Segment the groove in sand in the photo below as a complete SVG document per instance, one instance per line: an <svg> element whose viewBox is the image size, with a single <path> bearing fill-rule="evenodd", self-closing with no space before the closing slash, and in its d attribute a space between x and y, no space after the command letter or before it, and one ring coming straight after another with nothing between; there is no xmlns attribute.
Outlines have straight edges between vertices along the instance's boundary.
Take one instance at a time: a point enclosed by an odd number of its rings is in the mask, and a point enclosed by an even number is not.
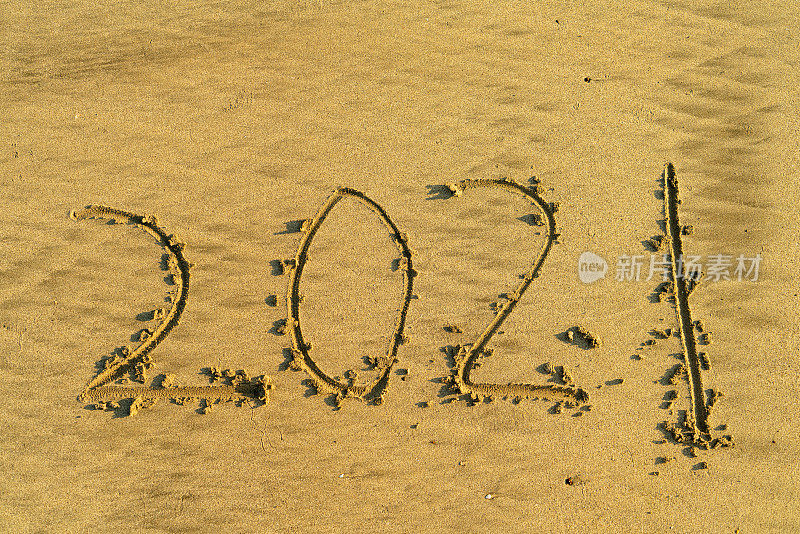
<svg viewBox="0 0 800 534"><path fill-rule="evenodd" d="M147 339L123 358L97 374L86 386L83 392L78 396L79 401L100 400L108 396L116 398L139 397L146 399L193 397L208 399L231 400L244 397L255 397L267 402L268 390L272 387L268 377L253 379L251 383L226 386L153 388L137 387L105 386L110 382L118 378L139 363L144 363L149 355L168 335L177 324L186 305L188 297L191 264L184 258L183 251L185 244L173 234L167 234L158 224L157 219L153 216L145 216L101 205L90 205L80 211L70 211L70 218L76 221L91 219L101 219L121 221L137 226L155 238L159 244L168 250L172 259L169 263L177 289L177 296L169 310Z"/></svg>
<svg viewBox="0 0 800 534"><path fill-rule="evenodd" d="M256 384L247 382L235 385L211 386L192 386L157 388L143 387L130 387L110 385L101 386L85 392L83 398L87 400L96 401L118 400L119 399L140 397L145 400L184 398L200 398L209 400L230 401L246 398L252 398L259 399L265 397L269 384Z"/></svg>
<svg viewBox="0 0 800 534"><path fill-rule="evenodd" d="M452 379L460 393L469 395L475 400L497 396L548 400L552 396L564 398L579 403L588 403L588 395L583 389L551 384L506 384L476 383L471 381L470 374L478 358L485 353L488 343L514 309L533 280L538 277L541 268L550 249L560 235L556 233L556 228L553 208L541 198L537 189L528 188L506 179L466 179L449 186L455 196L460 196L465 189L481 187L494 187L521 195L541 210L547 222L547 238L537 258L531 267L524 275L521 283L500 308L496 316L476 341L467 349L454 356L456 367Z"/></svg>
<svg viewBox="0 0 800 534"><path fill-rule="evenodd" d="M708 413L705 400L699 358L697 354L695 332L691 316L691 311L688 301L689 291L687 287L686 280L679 271L678 260L683 254L681 236L681 228L678 217L678 188L677 179L673 165L669 163L665 166L664 175L664 193L666 225L670 240L670 246L671 266L675 292L677 320L680 326L680 335L688 368L688 377L692 408L691 416L687 421L687 426L694 431L699 431L700 435L695 437L702 441L710 439L708 424Z"/></svg>
<svg viewBox="0 0 800 534"><path fill-rule="evenodd" d="M288 288L287 303L289 320L287 326L291 333L293 352L292 368L304 370L311 378L317 391L324 394L335 394L337 402L345 398L354 398L379 404L383 400L388 384L390 372L395 362L399 346L403 341L403 331L412 295L413 279L416 274L412 265L412 254L407 242L407 236L400 232L395 224L381 206L361 192L347 187L340 187L327 199L313 218L308 221L303 230L304 234L300 240L291 270ZM388 229L401 256L400 267L403 271L404 287L402 301L395 328L386 356L375 362L381 373L375 380L368 384L360 385L342 383L322 371L309 354L309 345L304 341L300 321L300 283L303 270L308 259L308 252L314 237L327 216L337 203L344 197L350 197L365 205L378 216Z"/></svg>

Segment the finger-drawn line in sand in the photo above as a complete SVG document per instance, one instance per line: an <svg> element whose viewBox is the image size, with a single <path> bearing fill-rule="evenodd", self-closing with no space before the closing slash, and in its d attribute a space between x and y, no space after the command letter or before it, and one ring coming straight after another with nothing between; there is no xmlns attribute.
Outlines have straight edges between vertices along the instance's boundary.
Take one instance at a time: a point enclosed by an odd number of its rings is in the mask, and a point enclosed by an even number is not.
<svg viewBox="0 0 800 534"><path fill-rule="evenodd" d="M672 279L675 297L675 306L685 358L688 366L688 379L692 410L691 417L687 418L687 425L690 430L699 433L692 441L709 441L708 414L702 382L701 365L696 346L695 326L691 317L691 311L688 300L689 292L686 279L680 271L679 259L683 257L682 232L678 216L678 185L674 166L669 162L665 167L664 178L665 225L669 235Z"/></svg>
<svg viewBox="0 0 800 534"><path fill-rule="evenodd" d="M139 335L140 345L131 351L126 347L118 350L116 355L102 362L100 371L86 386L83 392L78 397L80 401L102 401L109 399L134 398L133 409L150 404L159 399L174 399L197 398L205 399L207 405L210 400L229 401L245 398L253 398L266 404L272 384L269 377L262 376L246 380L237 380L223 386L193 387L129 387L106 385L132 370L144 380L144 370L152 365L150 354L169 334L178 323L187 303L188 297L191 263L186 260L183 254L184 244L175 234L169 234L160 227L155 216L138 215L134 213L100 205L90 205L80 211L70 211L70 218L76 221L91 219L103 219L130 224L140 228L153 237L169 254L164 260L171 273L172 282L177 286L175 295L171 296L172 304L169 310L155 310L153 318L160 321L152 331L147 330L145 335Z"/></svg>
<svg viewBox="0 0 800 534"><path fill-rule="evenodd" d="M449 186L453 196L460 197L467 188L492 187L518 194L522 196L540 209L546 221L547 229L546 241L531 267L522 277L522 281L513 293L507 295L499 305L495 317L476 341L470 346L460 347L452 352L455 368L452 376L447 379L461 394L468 395L475 401L496 397L512 398L516 402L523 398L549 401L551 397L559 397L572 407L573 403L581 404L588 402L588 394L582 389L569 385L513 383L505 384L477 383L470 380L470 372L477 366L479 358L490 356L491 352L487 345L504 321L513 311L532 282L537 277L549 251L558 238L554 214L558 205L545 202L540 196L541 187L527 188L509 179L464 179ZM561 403L556 407L559 412Z"/></svg>
<svg viewBox="0 0 800 534"><path fill-rule="evenodd" d="M377 203L361 192L347 187L340 187L327 199L313 218L305 222L301 230L305 233L300 240L294 260L290 266L290 276L287 295L288 320L286 327L291 333L293 359L290 365L295 370L304 370L310 377L318 393L334 395L337 406L344 398L354 398L377 404L381 403L386 392L392 368L396 361L397 352L404 339L403 332L410 303L412 299L413 280L416 274L412 264L412 254L407 242L407 236L400 231L384 209ZM309 354L310 344L304 340L300 322L300 285L302 274L308 258L308 252L314 237L327 216L337 203L345 197L350 197L363 204L376 214L388 229L401 256L399 266L404 276L402 301L389 347L385 357L374 358L370 362L375 368L381 371L378 377L370 383L362 385L354 385L355 373L351 371L346 373L349 383L344 383L323 372Z"/></svg>

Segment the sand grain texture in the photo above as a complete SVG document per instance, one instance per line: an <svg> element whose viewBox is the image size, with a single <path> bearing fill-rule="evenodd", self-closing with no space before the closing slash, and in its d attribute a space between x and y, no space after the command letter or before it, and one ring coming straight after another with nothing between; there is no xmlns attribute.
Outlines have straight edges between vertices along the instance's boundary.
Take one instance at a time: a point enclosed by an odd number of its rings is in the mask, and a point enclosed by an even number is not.
<svg viewBox="0 0 800 534"><path fill-rule="evenodd" d="M799 532L796 436L800 430L792 401L800 395L800 341L797 232L800 227L800 13L787 2L652 1L547 3L461 1L410 3L298 0L170 3L43 1L5 3L0 18L0 515L0 532L572 532ZM652 237L665 234L662 171L668 161L678 172L683 253L763 256L759 280L686 284L698 354L684 361L687 326L659 279L616 281L616 259L669 248ZM462 384L538 384L588 393L591 406L554 396L550 402L463 401L442 380L453 372L453 347L476 348L486 327L489 356L461 366ZM535 175L547 205L557 203L558 238L530 286L522 286L553 231L541 207L496 186L469 189L457 200L443 184L513 182L526 188ZM308 355L334 396L363 396L376 402L323 402L290 363L298 360L293 348L312 342ZM117 214L125 225L70 221L70 210L85 205L122 207L131 214L157 214L159 221ZM605 278L586 285L577 278L578 257L589 250L609 263ZM308 220L334 190L359 192L341 199L311 241ZM689 444L687 430L703 405L708 413L709 448ZM182 236L192 271L159 262L159 253L177 259L179 248L155 229ZM272 378L268 406L255 406L251 377L243 369ZM603 342L592 348L563 340L577 327ZM302 240L310 243L301 281L296 266ZM109 370L96 360L120 347ZM379 369L361 369L363 355L380 361ZM696 363L703 386L688 387ZM75 399L92 379L85 401Z"/></svg>

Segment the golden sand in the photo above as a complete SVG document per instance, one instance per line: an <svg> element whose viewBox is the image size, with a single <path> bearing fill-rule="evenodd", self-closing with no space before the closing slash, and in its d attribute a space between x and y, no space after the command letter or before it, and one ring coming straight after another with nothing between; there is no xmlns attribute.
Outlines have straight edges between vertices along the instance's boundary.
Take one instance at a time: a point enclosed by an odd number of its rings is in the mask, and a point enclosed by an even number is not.
<svg viewBox="0 0 800 534"><path fill-rule="evenodd" d="M800 395L800 344L797 231L800 226L800 50L797 7L788 2L355 2L292 0L220 3L44 2L6 3L0 17L0 193L0 532L545 532L799 532L796 436L800 429L792 401ZM675 272L680 256L761 257L758 280L664 279L650 273L650 258L662 259ZM578 261L587 252L608 270L590 284L580 280ZM621 259L641 259L641 276L625 278Z"/></svg>

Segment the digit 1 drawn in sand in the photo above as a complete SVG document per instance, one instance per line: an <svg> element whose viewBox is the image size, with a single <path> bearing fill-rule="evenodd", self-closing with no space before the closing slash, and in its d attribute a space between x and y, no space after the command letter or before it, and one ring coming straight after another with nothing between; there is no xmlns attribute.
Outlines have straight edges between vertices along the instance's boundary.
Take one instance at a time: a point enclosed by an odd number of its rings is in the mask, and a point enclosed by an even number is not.
<svg viewBox="0 0 800 534"><path fill-rule="evenodd" d="M246 376L237 375L228 380L228 385L200 387L163 387L159 388L111 386L107 384L138 366L151 364L150 354L178 323L187 302L188 296L191 264L184 258L183 251L185 244L174 235L167 234L158 224L155 216L144 216L105 206L91 205L82 210L70 212L70 218L76 221L99 219L122 221L140 228L155 238L157 242L169 252L168 268L172 271L172 277L177 287L177 295L173 296L173 305L150 335L135 349L116 356L90 381L78 398L82 401L100 401L127 398L137 399L137 405L154 402L159 399L176 399L199 398L207 400L230 401L251 398L267 403L269 391L272 387L270 378L265 376L245 380Z"/></svg>
<svg viewBox="0 0 800 534"><path fill-rule="evenodd" d="M540 197L538 189L529 189L507 179L466 179L449 186L454 196L459 197L466 189L481 187L494 187L521 195L535 205L542 211L547 222L547 239L531 268L523 276L523 281L500 307L495 317L476 341L467 349L463 347L454 357L456 365L453 376L449 378L461 394L470 395L475 401L486 397L491 398L495 396L510 397L518 400L522 398L547 400L553 396L564 398L571 402L584 403L588 402L588 395L583 389L551 384L506 384L476 383L471 381L470 375L479 357L487 355L487 345L504 321L512 312L533 280L538 277L541 268L550 249L560 235L556 233L554 209Z"/></svg>
<svg viewBox="0 0 800 534"><path fill-rule="evenodd" d="M700 435L695 437L701 441L710 439L708 424L708 415L702 382L700 363L696 347L696 341L690 306L688 302L689 291L685 277L681 275L678 260L683 254L681 237L682 231L678 216L678 188L677 179L673 165L669 163L665 166L664 175L664 194L666 226L670 242L671 269L674 286L677 318L680 326L680 336L683 344L684 354L688 367L688 378L692 409L691 418L686 423L690 430L698 431Z"/></svg>
<svg viewBox="0 0 800 534"><path fill-rule="evenodd" d="M293 360L290 366L296 370L304 370L310 377L319 393L336 395L337 405L343 398L354 398L380 405L386 392L391 371L396 359L399 346L404 340L403 331L412 295L413 279L416 274L412 265L412 254L405 234L401 233L383 208L360 191L345 187L339 187L325 202L313 218L307 221L303 228L304 234L301 239L293 262L289 262L291 269L287 297L288 317L287 328L291 331ZM337 203L344 197L350 197L362 203L378 216L388 229L401 256L399 267L403 270L404 286L402 301L391 341L385 357L376 358L372 363L381 371L378 377L371 383L363 385L345 384L333 378L320 369L309 354L310 345L303 338L300 322L300 283L304 267L308 259L308 252L313 239L326 217Z"/></svg>

